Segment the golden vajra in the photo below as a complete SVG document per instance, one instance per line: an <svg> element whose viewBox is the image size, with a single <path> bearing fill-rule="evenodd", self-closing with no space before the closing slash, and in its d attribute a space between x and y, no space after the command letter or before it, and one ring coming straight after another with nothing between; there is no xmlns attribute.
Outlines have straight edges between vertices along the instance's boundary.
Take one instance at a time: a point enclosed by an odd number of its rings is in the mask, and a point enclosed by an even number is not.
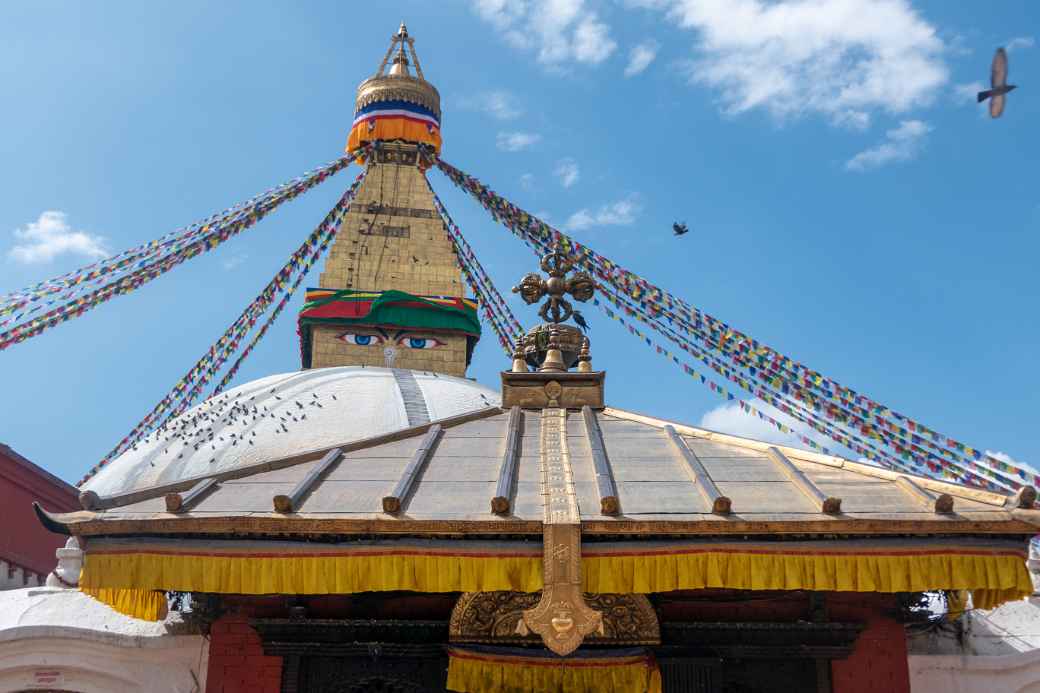
<svg viewBox="0 0 1040 693"><path fill-rule="evenodd" d="M587 272L576 272L568 279L566 275L573 267L573 263L568 259L558 244L551 251L541 259L540 268L550 276L546 279L535 272L525 275L517 286L513 287L512 291L519 294L527 304L534 304L547 295L549 300L541 307L539 314L544 321L556 324L568 320L574 312L570 302L563 297L568 294L575 300L582 302L589 300L594 294L595 282Z"/></svg>

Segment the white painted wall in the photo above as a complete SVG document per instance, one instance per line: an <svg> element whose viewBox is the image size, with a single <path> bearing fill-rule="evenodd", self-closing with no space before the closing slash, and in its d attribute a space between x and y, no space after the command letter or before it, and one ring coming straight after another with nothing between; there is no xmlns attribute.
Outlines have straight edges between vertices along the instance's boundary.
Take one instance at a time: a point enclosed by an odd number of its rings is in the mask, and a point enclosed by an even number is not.
<svg viewBox="0 0 1040 693"><path fill-rule="evenodd" d="M147 622L124 616L74 589L30 588L0 592L0 692L57 689L89 693L200 693L205 690L205 675L208 663L208 642L200 635L191 632L176 614L165 622Z"/></svg>
<svg viewBox="0 0 1040 693"><path fill-rule="evenodd" d="M961 637L952 629L912 637L909 641L909 668L913 693L1040 693L1040 559L1035 540L1031 546L1029 567L1039 592L1026 599L1005 604L991 611L970 610L962 618Z"/></svg>
<svg viewBox="0 0 1040 693"><path fill-rule="evenodd" d="M172 636L160 647L139 648L95 642L88 640L45 636L0 643L0 692L40 689L58 689L76 691L80 693L199 693L204 690L208 650L200 636Z"/></svg>
<svg viewBox="0 0 1040 693"><path fill-rule="evenodd" d="M0 590L20 589L26 587L31 587L38 586L42 581L42 577L30 571L25 571L20 567L12 565L5 561L0 560Z"/></svg>

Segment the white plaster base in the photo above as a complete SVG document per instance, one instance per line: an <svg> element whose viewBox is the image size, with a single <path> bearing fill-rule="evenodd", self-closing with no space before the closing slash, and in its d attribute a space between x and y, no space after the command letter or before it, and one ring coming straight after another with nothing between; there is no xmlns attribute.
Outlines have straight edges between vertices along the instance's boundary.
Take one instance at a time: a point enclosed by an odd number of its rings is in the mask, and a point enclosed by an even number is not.
<svg viewBox="0 0 1040 693"><path fill-rule="evenodd" d="M83 639L42 638L22 639L0 643L0 691L47 690L59 689L87 693L199 693L204 690L208 651L200 636L169 636L162 647L135 648L88 641Z"/></svg>
<svg viewBox="0 0 1040 693"><path fill-rule="evenodd" d="M200 693L205 690L205 675L208 664L208 643L199 634L190 634L176 615L164 622L148 622L126 617L76 590L37 588L0 592L0 693L29 690L61 690L82 693Z"/></svg>
<svg viewBox="0 0 1040 693"><path fill-rule="evenodd" d="M910 655L908 659L912 693L1040 693L1040 650L1000 656L956 655Z"/></svg>

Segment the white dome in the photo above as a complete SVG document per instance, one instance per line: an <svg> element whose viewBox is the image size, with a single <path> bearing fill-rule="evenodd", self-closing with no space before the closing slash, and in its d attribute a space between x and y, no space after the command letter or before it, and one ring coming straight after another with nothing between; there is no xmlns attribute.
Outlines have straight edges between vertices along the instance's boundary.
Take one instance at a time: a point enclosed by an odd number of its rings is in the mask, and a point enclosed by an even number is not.
<svg viewBox="0 0 1040 693"><path fill-rule="evenodd" d="M188 411L111 462L82 486L103 496L180 480L362 439L500 404L499 393L466 379L412 370L349 366L314 369L265 377L237 387Z"/></svg>

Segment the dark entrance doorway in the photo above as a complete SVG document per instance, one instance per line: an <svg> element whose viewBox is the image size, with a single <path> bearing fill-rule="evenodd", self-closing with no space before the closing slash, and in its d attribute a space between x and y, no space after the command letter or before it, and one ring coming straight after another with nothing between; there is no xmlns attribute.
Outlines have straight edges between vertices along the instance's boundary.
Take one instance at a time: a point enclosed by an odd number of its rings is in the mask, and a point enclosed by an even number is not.
<svg viewBox="0 0 1040 693"><path fill-rule="evenodd" d="M259 619L252 621L264 643L265 654L283 656L282 693L439 693L446 691L448 626L442 621L363 619L301 619ZM862 625L834 623L820 624L791 623L662 623L664 645L652 648L661 668L663 693L831 693L830 660L848 656Z"/></svg>
<svg viewBox="0 0 1040 693"><path fill-rule="evenodd" d="M293 673L287 665L283 671L283 692L306 693L440 693L446 690L447 659L440 647L438 651L429 652L422 656L404 656L400 653L372 652L359 653L354 656L299 656Z"/></svg>

